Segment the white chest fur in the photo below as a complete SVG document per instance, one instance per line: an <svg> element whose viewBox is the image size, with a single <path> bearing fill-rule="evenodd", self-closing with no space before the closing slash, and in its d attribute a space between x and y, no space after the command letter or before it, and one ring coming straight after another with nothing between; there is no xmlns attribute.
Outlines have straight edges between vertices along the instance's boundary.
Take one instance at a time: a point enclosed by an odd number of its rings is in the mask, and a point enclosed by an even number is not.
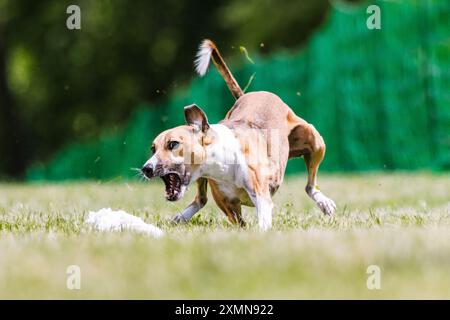
<svg viewBox="0 0 450 320"><path fill-rule="evenodd" d="M243 188L247 185L248 173L248 169L245 157L242 151L241 145L238 139L237 140L232 131L227 127L221 124L215 124L210 127L214 142L206 147L206 161L201 167L201 176L213 179L219 182L223 182L227 185L234 186L237 188Z"/></svg>

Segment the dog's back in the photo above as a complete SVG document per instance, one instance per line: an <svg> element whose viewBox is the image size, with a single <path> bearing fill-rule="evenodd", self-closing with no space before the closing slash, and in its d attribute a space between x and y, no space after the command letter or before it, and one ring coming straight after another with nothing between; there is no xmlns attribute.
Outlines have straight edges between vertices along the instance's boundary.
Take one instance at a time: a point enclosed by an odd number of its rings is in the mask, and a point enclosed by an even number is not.
<svg viewBox="0 0 450 320"><path fill-rule="evenodd" d="M258 129L275 129L282 130L282 134L286 134L285 130L289 130L288 126L286 121L291 110L277 95L266 91L259 91L245 94L239 98L227 114L222 123L230 127L237 125Z"/></svg>

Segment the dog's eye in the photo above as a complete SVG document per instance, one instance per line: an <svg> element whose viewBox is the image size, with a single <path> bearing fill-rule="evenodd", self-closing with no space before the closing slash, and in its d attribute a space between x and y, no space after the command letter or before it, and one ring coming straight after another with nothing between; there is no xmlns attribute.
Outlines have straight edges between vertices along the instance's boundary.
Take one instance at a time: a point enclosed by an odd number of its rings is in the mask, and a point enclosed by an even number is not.
<svg viewBox="0 0 450 320"><path fill-rule="evenodd" d="M173 150L179 146L179 142L177 141L170 141L168 145L168 149L171 150Z"/></svg>
<svg viewBox="0 0 450 320"><path fill-rule="evenodd" d="M154 145L153 146L152 144L151 149L152 154L154 154L156 151L156 149Z"/></svg>

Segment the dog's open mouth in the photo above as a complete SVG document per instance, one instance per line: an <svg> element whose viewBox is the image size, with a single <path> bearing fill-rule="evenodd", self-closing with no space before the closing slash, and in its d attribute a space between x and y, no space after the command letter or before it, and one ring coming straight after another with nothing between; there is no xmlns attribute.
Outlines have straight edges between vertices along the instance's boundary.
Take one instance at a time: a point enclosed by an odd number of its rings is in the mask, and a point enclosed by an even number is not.
<svg viewBox="0 0 450 320"><path fill-rule="evenodd" d="M181 179L178 173L169 173L162 176L161 177L165 184L165 187L166 199L170 201L175 201L179 199L181 195Z"/></svg>

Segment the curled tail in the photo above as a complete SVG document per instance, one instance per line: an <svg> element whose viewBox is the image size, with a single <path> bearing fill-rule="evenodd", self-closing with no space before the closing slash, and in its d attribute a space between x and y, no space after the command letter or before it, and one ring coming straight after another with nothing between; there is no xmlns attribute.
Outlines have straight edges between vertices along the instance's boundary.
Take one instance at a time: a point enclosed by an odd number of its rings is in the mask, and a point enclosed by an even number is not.
<svg viewBox="0 0 450 320"><path fill-rule="evenodd" d="M211 40L205 39L201 44L197 53L195 64L195 68L198 74L202 77L206 72L211 58L220 73L224 79L227 85L233 96L237 99L244 94L242 90L237 82L231 73L221 55L215 44Z"/></svg>

